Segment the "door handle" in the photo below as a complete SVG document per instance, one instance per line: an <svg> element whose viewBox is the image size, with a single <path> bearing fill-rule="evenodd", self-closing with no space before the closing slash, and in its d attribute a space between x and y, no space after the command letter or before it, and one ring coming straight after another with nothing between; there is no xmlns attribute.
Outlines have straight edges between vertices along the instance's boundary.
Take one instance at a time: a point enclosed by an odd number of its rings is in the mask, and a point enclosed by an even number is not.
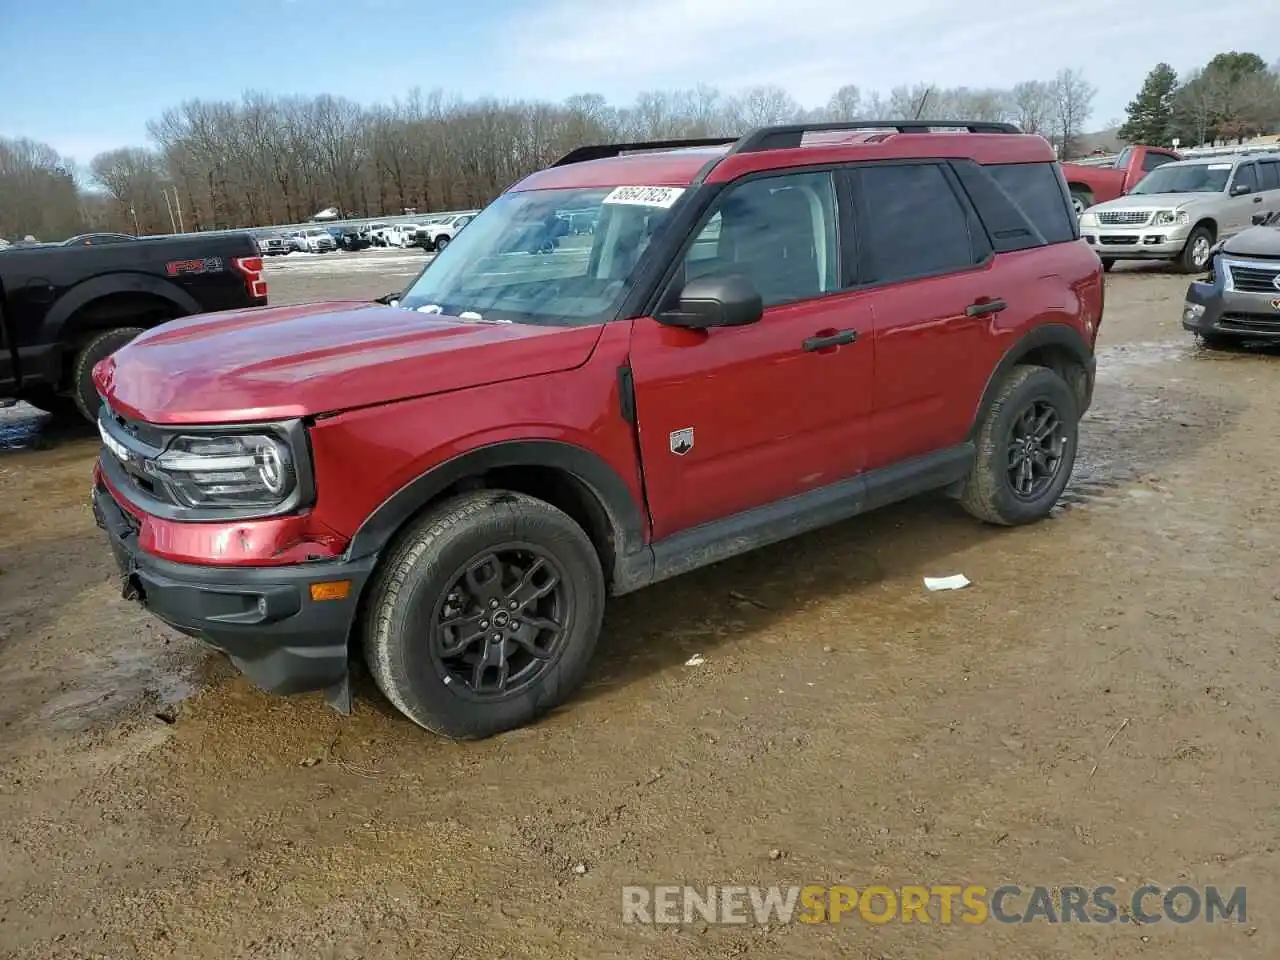
<svg viewBox="0 0 1280 960"><path fill-rule="evenodd" d="M807 338L803 342L803 351L811 352L838 346L852 344L857 340L857 330L849 329L828 334L822 334Z"/></svg>
<svg viewBox="0 0 1280 960"><path fill-rule="evenodd" d="M1263 199L1260 195L1254 197L1252 202L1255 203L1261 203Z"/></svg>
<svg viewBox="0 0 1280 960"><path fill-rule="evenodd" d="M966 307L965 312L968 317L976 317L1001 312L1007 308L1007 303L1001 299L987 299L970 304Z"/></svg>

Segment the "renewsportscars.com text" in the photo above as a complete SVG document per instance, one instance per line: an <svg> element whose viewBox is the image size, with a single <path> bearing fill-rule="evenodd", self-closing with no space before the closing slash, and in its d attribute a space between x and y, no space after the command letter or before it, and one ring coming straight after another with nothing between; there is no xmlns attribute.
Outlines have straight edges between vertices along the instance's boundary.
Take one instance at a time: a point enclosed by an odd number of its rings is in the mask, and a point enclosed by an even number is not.
<svg viewBox="0 0 1280 960"><path fill-rule="evenodd" d="M1226 892L1214 886L1196 887L1181 884L1167 889L1147 884L1126 894L1109 885L1090 887L1074 885L1033 886L1003 885L998 886L940 885L869 886L864 888L840 885L768 886L627 886L622 889L623 922L648 924L729 923L836 923L854 921L876 924L903 923L972 924L1073 923L1124 924L1246 922L1246 887L1235 887Z"/></svg>

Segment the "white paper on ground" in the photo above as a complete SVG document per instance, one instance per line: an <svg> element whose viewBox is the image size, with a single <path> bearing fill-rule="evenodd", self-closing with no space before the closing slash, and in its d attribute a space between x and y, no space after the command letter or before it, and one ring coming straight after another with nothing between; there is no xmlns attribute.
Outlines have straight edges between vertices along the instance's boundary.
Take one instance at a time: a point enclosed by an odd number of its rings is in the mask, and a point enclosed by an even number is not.
<svg viewBox="0 0 1280 960"><path fill-rule="evenodd" d="M700 654L695 654L686 661L685 666L699 666L705 663L705 658Z"/></svg>
<svg viewBox="0 0 1280 960"><path fill-rule="evenodd" d="M924 586L931 591L963 589L971 583L962 573L944 577L924 577Z"/></svg>

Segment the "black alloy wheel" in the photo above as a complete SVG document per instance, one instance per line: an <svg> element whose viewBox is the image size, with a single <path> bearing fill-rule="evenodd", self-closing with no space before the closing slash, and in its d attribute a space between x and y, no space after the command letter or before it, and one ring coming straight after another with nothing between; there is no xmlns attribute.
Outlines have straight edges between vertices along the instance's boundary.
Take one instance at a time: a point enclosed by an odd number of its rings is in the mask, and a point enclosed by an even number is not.
<svg viewBox="0 0 1280 960"><path fill-rule="evenodd" d="M570 610L563 572L548 553L529 543L505 543L482 553L457 570L432 616L431 657L443 681L459 694L486 701L519 695L552 665L562 649Z"/></svg>
<svg viewBox="0 0 1280 960"><path fill-rule="evenodd" d="M1013 423L1008 444L1008 481L1013 494L1023 501L1036 501L1054 484L1063 465L1067 439L1062 428L1062 418L1055 406L1046 399L1037 399L1027 405Z"/></svg>

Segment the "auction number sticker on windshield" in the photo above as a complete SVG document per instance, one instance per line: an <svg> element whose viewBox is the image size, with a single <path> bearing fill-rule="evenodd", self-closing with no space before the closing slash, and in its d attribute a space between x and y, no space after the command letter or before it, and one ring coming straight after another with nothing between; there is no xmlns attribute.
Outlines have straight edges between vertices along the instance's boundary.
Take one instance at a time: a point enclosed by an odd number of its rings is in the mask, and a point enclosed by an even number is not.
<svg viewBox="0 0 1280 960"><path fill-rule="evenodd" d="M1213 170L1217 170L1232 169L1232 163L1213 163L1208 165L1208 169Z"/></svg>
<svg viewBox="0 0 1280 960"><path fill-rule="evenodd" d="M685 188L673 187L635 186L621 186L614 189L602 202L606 204L635 205L663 208L670 208L683 193Z"/></svg>

